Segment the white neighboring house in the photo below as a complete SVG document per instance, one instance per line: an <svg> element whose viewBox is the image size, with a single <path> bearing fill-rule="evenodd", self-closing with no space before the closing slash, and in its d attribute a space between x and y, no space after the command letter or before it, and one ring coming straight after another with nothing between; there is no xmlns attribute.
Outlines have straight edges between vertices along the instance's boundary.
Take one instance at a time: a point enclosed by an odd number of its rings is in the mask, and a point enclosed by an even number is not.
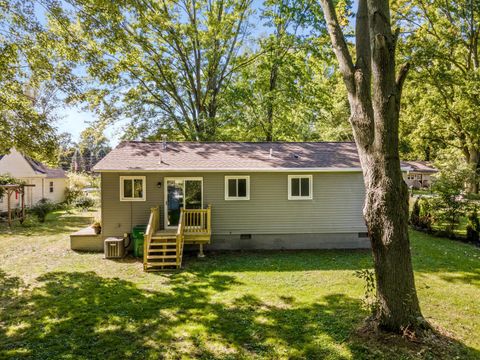
<svg viewBox="0 0 480 360"><path fill-rule="evenodd" d="M40 199L45 198L55 203L59 203L64 201L67 184L67 178L64 170L57 168L51 168L22 154L15 149L11 149L9 154L4 155L0 155L0 175L7 174L17 179L25 181L28 184L32 184L36 186L26 188L25 201L25 206L34 206ZM14 207L20 206L20 196L16 194L11 196L11 206ZM0 198L0 212L7 210L7 198Z"/></svg>

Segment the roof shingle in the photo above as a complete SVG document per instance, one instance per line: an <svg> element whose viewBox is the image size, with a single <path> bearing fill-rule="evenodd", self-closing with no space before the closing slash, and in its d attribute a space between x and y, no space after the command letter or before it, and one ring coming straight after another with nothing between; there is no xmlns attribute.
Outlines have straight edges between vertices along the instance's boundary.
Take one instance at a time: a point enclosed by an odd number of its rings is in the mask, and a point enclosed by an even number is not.
<svg viewBox="0 0 480 360"><path fill-rule="evenodd" d="M60 168L51 168L44 164L27 156L24 155L25 160L26 160L35 172L41 174L45 174L47 178L66 178L66 174L64 170Z"/></svg>
<svg viewBox="0 0 480 360"><path fill-rule="evenodd" d="M410 171L428 173L436 173L438 172L437 168L436 168L430 163L426 161L403 161L402 163L411 168Z"/></svg>
<svg viewBox="0 0 480 360"><path fill-rule="evenodd" d="M353 142L213 142L167 142L164 150L162 142L140 142L130 141L121 143L97 164L93 169L98 172L107 171L197 171L232 170L236 171L247 170L267 171L271 170L294 169L330 169L349 170L354 169L360 171L360 163L356 147Z"/></svg>

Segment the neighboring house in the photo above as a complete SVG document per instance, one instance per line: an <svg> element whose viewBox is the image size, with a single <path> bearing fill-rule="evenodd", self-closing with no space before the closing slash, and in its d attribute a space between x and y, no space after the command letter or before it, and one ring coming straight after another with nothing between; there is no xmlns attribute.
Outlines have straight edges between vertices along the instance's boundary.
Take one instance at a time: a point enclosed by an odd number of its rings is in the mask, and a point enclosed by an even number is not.
<svg viewBox="0 0 480 360"><path fill-rule="evenodd" d="M425 161L402 161L403 166L408 169L404 175L404 179L408 186L418 189L423 188L429 188L432 183L432 176L438 172L438 169L432 166L429 162Z"/></svg>
<svg viewBox="0 0 480 360"><path fill-rule="evenodd" d="M0 157L0 174L8 174L17 179L25 181L28 184L32 184L36 186L26 188L25 202L26 206L34 206L40 199L45 198L55 203L59 203L65 200L65 192L67 184L65 172L61 169L51 168L22 154L15 149L11 149L10 153ZM11 204L14 208L20 205L20 196L12 196L11 200ZM7 207L7 199L4 198L0 200L0 211L6 211Z"/></svg>
<svg viewBox="0 0 480 360"><path fill-rule="evenodd" d="M223 142L122 142L95 166L94 170L101 173L102 238L122 236L126 232L130 234L134 226L148 223L152 208L159 207L158 222L152 217L159 231L176 233L180 216L180 209L203 209L211 205L211 249L303 249L326 248L366 248L370 246L362 213L365 189L357 151L354 143L342 142L269 143ZM190 243L200 243L195 236L196 227L192 225ZM201 214L198 221L203 222Z"/></svg>

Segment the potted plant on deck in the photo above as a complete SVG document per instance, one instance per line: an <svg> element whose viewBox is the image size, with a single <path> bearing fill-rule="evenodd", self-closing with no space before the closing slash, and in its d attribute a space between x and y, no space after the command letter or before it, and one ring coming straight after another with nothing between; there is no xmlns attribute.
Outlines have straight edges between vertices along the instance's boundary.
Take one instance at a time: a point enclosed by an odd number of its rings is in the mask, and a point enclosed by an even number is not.
<svg viewBox="0 0 480 360"><path fill-rule="evenodd" d="M101 221L98 219L94 219L91 226L94 230L97 235L101 233Z"/></svg>

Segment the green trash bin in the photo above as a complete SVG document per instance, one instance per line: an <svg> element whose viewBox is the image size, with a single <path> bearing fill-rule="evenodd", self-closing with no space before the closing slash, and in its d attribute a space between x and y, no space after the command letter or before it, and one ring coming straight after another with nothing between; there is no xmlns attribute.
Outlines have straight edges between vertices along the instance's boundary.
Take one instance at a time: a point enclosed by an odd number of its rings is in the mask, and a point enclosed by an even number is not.
<svg viewBox="0 0 480 360"><path fill-rule="evenodd" d="M133 255L136 257L143 257L144 236L147 226L148 225L137 225L132 229L133 249Z"/></svg>

